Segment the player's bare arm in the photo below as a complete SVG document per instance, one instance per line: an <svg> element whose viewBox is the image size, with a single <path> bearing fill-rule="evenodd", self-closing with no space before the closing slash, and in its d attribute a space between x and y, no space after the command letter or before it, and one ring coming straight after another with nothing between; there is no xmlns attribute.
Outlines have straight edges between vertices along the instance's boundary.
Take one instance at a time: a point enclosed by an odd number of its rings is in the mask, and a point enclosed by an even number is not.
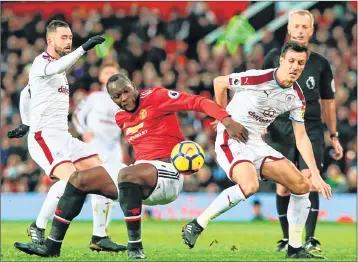
<svg viewBox="0 0 358 262"><path fill-rule="evenodd" d="M215 78L214 81L214 89L216 101L221 107L226 108L227 104L227 90L229 87L229 75L225 75L227 76L220 76ZM225 122L223 120L222 123L226 128L230 136L231 137L237 140L245 142L248 140L248 132L244 126L239 123L234 121L231 118L224 118ZM217 125L218 121L213 121L212 125L215 130ZM235 135L236 132L232 132L231 130L235 130L239 133ZM229 123L229 119L232 121L230 122ZM233 125L233 128L230 126Z"/></svg>
<svg viewBox="0 0 358 262"><path fill-rule="evenodd" d="M229 75L225 75L227 76L220 76L215 78L214 81L214 86L215 98L217 103L224 108L226 108L227 104L227 90L229 87Z"/></svg>
<svg viewBox="0 0 358 262"><path fill-rule="evenodd" d="M321 101L323 116L324 121L326 124L331 135L331 141L335 152L332 157L336 160L342 159L343 155L343 149L339 141L337 133L336 124L336 104L334 99L322 99Z"/></svg>
<svg viewBox="0 0 358 262"><path fill-rule="evenodd" d="M332 195L331 189L329 185L324 182L319 173L315 160L312 148L312 146L305 129L305 125L302 123L293 123L293 127L296 143L297 148L308 166L310 171L312 175L312 185L320 191L326 199L329 199Z"/></svg>

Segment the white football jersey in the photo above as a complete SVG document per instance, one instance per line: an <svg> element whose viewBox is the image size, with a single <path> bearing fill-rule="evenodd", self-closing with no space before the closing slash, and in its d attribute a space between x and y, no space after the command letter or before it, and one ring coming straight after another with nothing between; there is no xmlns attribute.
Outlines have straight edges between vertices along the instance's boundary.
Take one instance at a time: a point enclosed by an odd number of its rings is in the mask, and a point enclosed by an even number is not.
<svg viewBox="0 0 358 262"><path fill-rule="evenodd" d="M71 53L57 60L53 58L45 52L36 57L31 67L29 74L29 93L31 98L30 101L30 131L35 132L44 129L68 130L69 95L69 87L66 75L65 70L74 64L85 52L81 46Z"/></svg>
<svg viewBox="0 0 358 262"><path fill-rule="evenodd" d="M303 93L296 81L290 88L284 88L279 85L275 78L276 69L270 69L266 70L250 70L239 73L233 73L229 75L229 88L235 92L233 97L226 109L233 119L245 126L249 133L249 139L257 140L261 140L261 135L265 129L273 122L276 117L288 111L290 112L290 120L297 122L304 123L305 101ZM221 123L218 127L218 132L222 132L225 128Z"/></svg>
<svg viewBox="0 0 358 262"><path fill-rule="evenodd" d="M85 132L94 132L94 139L98 141L103 147L107 147L120 142L120 138L121 130L117 125L115 119L115 115L119 109L119 108L112 100L109 95L106 91L97 91L99 92L94 92L80 102L75 111L73 117L73 122L76 129L81 135Z"/></svg>

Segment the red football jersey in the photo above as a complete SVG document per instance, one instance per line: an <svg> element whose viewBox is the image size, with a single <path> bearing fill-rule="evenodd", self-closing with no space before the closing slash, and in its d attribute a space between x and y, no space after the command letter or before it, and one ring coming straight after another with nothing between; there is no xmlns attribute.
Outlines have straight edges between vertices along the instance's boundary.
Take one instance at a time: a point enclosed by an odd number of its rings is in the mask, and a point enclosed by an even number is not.
<svg viewBox="0 0 358 262"><path fill-rule="evenodd" d="M136 160L153 160L163 158L169 158L173 147L178 143L184 140L178 121L176 114L179 111L195 111L202 112L220 121L229 115L227 112L214 102L203 97L174 91L159 87L139 91L140 100L139 105L135 112L130 113L123 110L119 111L115 116L116 122L123 131L127 139L132 146L135 152L135 156Z"/></svg>

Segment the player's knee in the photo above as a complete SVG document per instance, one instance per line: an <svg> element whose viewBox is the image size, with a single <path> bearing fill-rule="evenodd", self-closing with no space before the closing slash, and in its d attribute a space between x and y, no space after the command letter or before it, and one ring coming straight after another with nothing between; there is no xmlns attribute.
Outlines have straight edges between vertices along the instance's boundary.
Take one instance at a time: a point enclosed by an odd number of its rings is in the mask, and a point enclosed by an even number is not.
<svg viewBox="0 0 358 262"><path fill-rule="evenodd" d="M83 173L83 171L75 171L70 177L69 182L75 187L83 191L87 190L86 189L86 185L87 185L85 177Z"/></svg>
<svg viewBox="0 0 358 262"><path fill-rule="evenodd" d="M258 191L259 187L259 183L256 179L256 181L251 181L244 184L240 184L240 186L243 192L247 198L249 197Z"/></svg>
<svg viewBox="0 0 358 262"><path fill-rule="evenodd" d="M118 176L118 181L119 183L124 182L130 182L134 183L136 182L135 180L135 176L129 172L128 171L126 168L124 168L120 170Z"/></svg>
<svg viewBox="0 0 358 262"><path fill-rule="evenodd" d="M309 192L311 187L310 180L307 178L303 176L301 176L297 182L294 186L294 187L291 191L295 194L304 194Z"/></svg>
<svg viewBox="0 0 358 262"><path fill-rule="evenodd" d="M310 180L311 178L311 172L307 169L303 170L301 172L303 176Z"/></svg>
<svg viewBox="0 0 358 262"><path fill-rule="evenodd" d="M279 184L277 184L276 189L276 193L280 196L289 196L290 194L290 190L283 186Z"/></svg>

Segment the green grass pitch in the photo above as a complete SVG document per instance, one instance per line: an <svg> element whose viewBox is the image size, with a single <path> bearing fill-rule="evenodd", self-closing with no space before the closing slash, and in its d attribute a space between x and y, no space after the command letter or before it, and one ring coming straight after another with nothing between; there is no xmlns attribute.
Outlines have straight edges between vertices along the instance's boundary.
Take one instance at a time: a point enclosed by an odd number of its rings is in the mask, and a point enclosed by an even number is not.
<svg viewBox="0 0 358 262"><path fill-rule="evenodd" d="M269 222L212 222L199 238L195 248L190 250L183 242L181 238L181 228L184 222L176 221L142 221L142 227L144 250L148 260L157 261L279 261L284 259L285 254L275 252L276 242L281 236L279 223ZM13 246L14 241L28 242L29 238L25 232L30 222L11 222L1 221L1 261L8 261L116 261L127 260L127 253L116 254L103 252L99 253L90 251L88 247L92 231L92 222L74 221L70 227L64 242L60 258L50 259L27 255L16 250ZM319 223L316 234L322 244L322 254L328 258L326 261L357 261L356 246L356 224ZM109 231L111 238L119 243L126 243L127 239L124 221L112 221Z"/></svg>

